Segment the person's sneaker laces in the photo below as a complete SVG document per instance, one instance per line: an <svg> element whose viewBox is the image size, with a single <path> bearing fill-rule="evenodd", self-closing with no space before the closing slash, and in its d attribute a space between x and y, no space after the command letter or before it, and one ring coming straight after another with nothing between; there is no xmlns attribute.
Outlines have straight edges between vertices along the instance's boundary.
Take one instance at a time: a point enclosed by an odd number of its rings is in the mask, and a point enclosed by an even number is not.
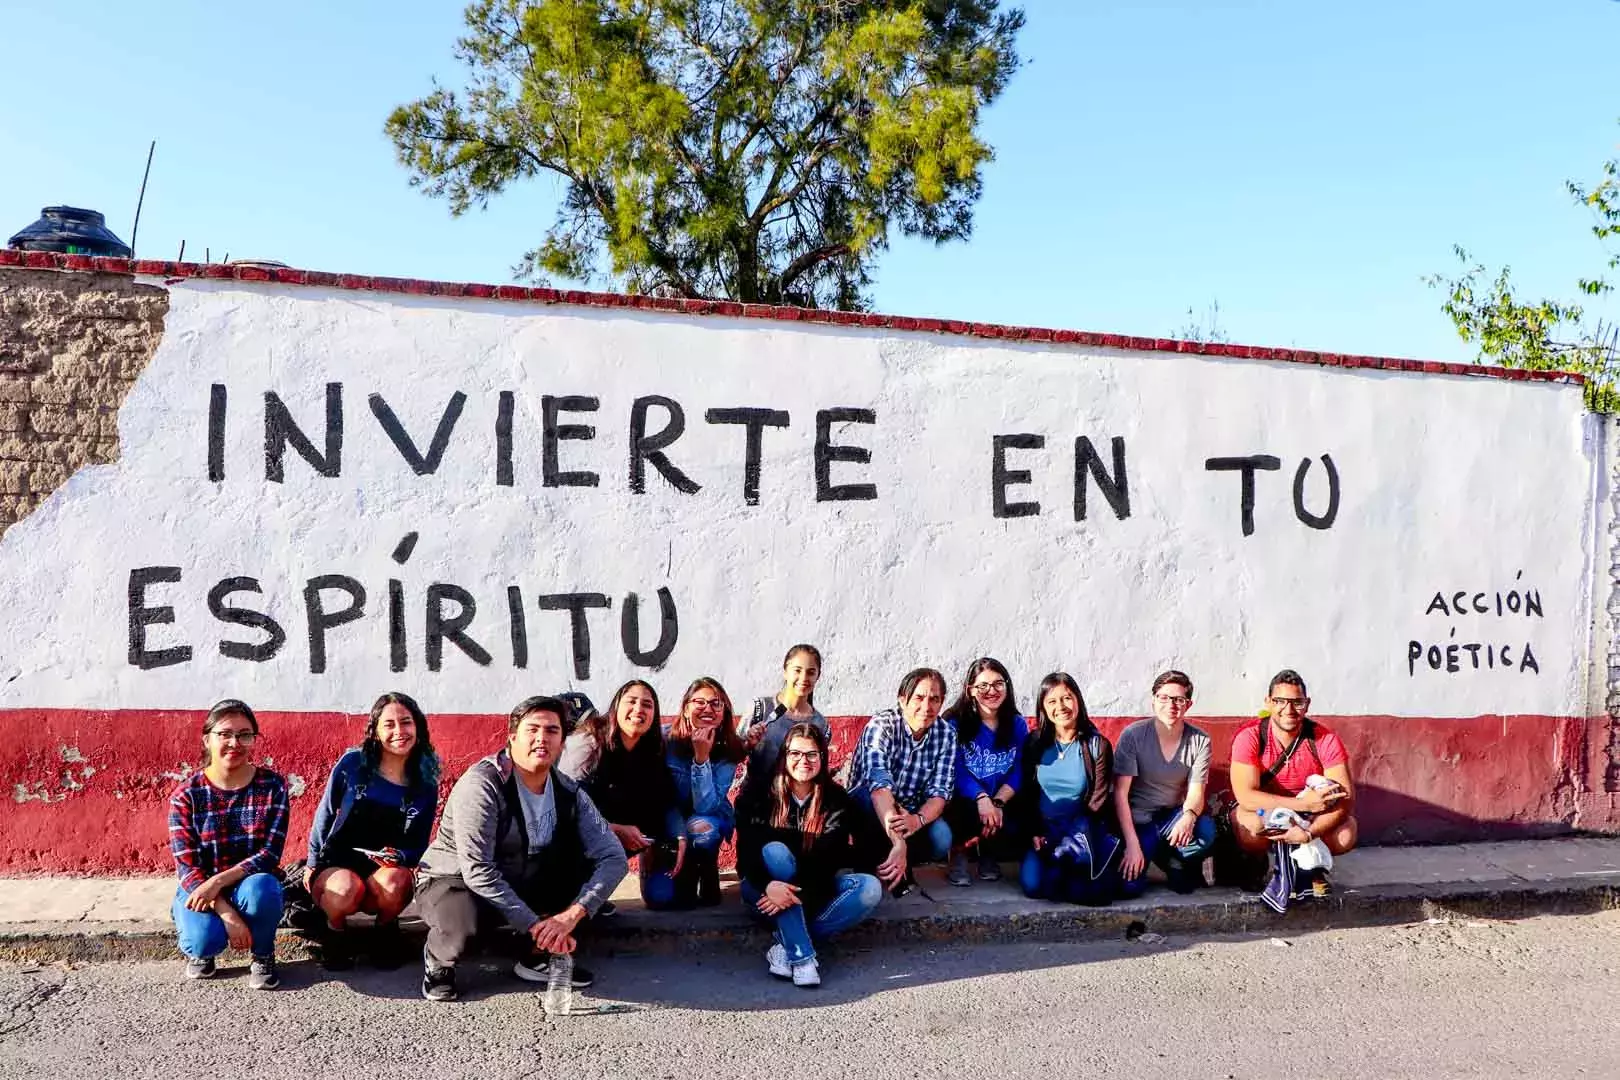
<svg viewBox="0 0 1620 1080"><path fill-rule="evenodd" d="M273 990L280 986L280 982L274 957L253 957L250 963L248 979L248 988L255 990Z"/></svg>
<svg viewBox="0 0 1620 1080"><path fill-rule="evenodd" d="M952 857L946 876L946 880L950 885L960 887L971 886L972 878L969 872L966 854L960 852Z"/></svg>
<svg viewBox="0 0 1620 1080"><path fill-rule="evenodd" d="M513 973L519 978L530 982L546 983L549 979L549 956L545 954L535 954L514 964ZM576 989L585 989L594 984L594 974L576 963L572 969L571 988Z"/></svg>
<svg viewBox="0 0 1620 1080"><path fill-rule="evenodd" d="M431 1001L455 1001L458 995L456 984L455 970L452 966L442 968L425 968L422 983L422 993L424 998Z"/></svg>
<svg viewBox="0 0 1620 1080"><path fill-rule="evenodd" d="M819 969L816 960L812 958L793 965L791 972L792 981L795 986L803 988L819 987L820 983Z"/></svg>
<svg viewBox="0 0 1620 1080"><path fill-rule="evenodd" d="M779 978L790 978L793 974L791 964L790 966L785 948L781 943L774 943L768 948L766 956L770 974Z"/></svg>
<svg viewBox="0 0 1620 1080"><path fill-rule="evenodd" d="M194 958L188 957L184 969L184 977L189 980L196 980L212 978L216 973L216 961L212 958Z"/></svg>

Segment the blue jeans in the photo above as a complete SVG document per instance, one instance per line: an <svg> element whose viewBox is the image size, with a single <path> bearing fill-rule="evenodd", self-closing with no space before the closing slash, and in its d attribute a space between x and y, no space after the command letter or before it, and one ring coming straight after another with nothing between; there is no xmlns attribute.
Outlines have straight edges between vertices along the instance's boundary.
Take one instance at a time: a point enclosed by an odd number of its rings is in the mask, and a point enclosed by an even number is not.
<svg viewBox="0 0 1620 1080"><path fill-rule="evenodd" d="M883 896L883 889L878 879L868 873L836 874L834 898L808 923L803 905L794 905L770 919L775 925L775 937L785 948L791 965L816 958L812 940L822 940L859 924L877 908ZM790 850L779 841L765 844L761 854L765 869L771 880L795 883L797 872L796 859ZM765 919L756 906L763 893L745 879L740 886L741 895L750 912Z"/></svg>
<svg viewBox="0 0 1620 1080"><path fill-rule="evenodd" d="M1066 822L1046 824L1044 847L1026 853L1020 868L1020 883L1026 895L1032 898L1099 906L1111 903L1118 891L1119 867L1123 859L1123 841L1107 829L1094 817L1082 816Z"/></svg>
<svg viewBox="0 0 1620 1080"><path fill-rule="evenodd" d="M952 844L952 832L943 815L907 839L908 868L918 862L941 861L947 857ZM870 788L863 784L849 792L856 806L871 819L877 822L876 834L883 832L883 824L877 817ZM888 849L868 853L868 859L874 866L888 856Z"/></svg>
<svg viewBox="0 0 1620 1080"><path fill-rule="evenodd" d="M249 928L252 936L252 954L257 957L273 956L275 935L283 910L282 886L276 877L267 873L257 873L248 876L223 895L238 911ZM211 958L223 952L228 944L227 933L222 919L212 911L197 912L185 908L187 893L183 888L178 889L170 911L177 930L180 951L188 957L199 959Z"/></svg>
<svg viewBox="0 0 1620 1080"><path fill-rule="evenodd" d="M685 828L690 850L705 852L718 851L721 846L731 838L733 830L731 825L723 819L715 815L695 814L686 819Z"/></svg>
<svg viewBox="0 0 1620 1080"><path fill-rule="evenodd" d="M1169 844L1168 835L1181 813L1179 806L1156 811L1148 824L1136 825L1137 836L1146 864L1155 864L1165 871L1169 887L1179 893L1190 893L1203 883L1202 864L1212 851L1217 830L1214 820L1205 813L1196 819L1191 841L1186 846L1176 847ZM1120 888L1124 898L1141 897L1147 884L1145 871L1133 880L1122 881Z"/></svg>

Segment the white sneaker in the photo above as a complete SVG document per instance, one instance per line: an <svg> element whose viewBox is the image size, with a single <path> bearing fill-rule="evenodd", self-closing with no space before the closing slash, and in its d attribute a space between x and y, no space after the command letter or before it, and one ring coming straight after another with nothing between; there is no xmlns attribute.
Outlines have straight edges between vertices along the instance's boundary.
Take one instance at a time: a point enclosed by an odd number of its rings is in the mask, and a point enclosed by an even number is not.
<svg viewBox="0 0 1620 1080"><path fill-rule="evenodd" d="M821 982L817 963L815 959L809 959L793 965L791 971L792 982L796 987L807 988L818 987Z"/></svg>
<svg viewBox="0 0 1620 1080"><path fill-rule="evenodd" d="M770 974L779 978L787 979L793 976L793 970L790 966L785 948L781 943L775 943L767 950L767 958Z"/></svg>

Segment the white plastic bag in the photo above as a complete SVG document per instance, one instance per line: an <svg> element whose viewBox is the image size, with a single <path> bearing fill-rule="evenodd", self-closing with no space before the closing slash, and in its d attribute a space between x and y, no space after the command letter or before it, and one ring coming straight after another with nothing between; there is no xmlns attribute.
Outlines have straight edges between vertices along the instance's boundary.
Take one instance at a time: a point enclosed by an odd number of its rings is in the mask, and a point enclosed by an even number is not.
<svg viewBox="0 0 1620 1080"><path fill-rule="evenodd" d="M1333 863L1332 853L1321 839L1313 839L1308 843L1295 846L1290 854L1299 868L1304 871L1331 870Z"/></svg>

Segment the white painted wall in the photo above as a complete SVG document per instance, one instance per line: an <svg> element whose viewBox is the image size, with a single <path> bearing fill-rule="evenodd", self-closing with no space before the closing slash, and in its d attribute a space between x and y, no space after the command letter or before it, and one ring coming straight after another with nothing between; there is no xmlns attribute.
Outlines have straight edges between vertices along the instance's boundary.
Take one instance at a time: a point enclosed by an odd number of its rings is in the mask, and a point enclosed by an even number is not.
<svg viewBox="0 0 1620 1080"><path fill-rule="evenodd" d="M1301 669L1322 712L1464 717L1488 712L1585 715L1593 620L1594 473L1602 452L1577 387L986 341L926 334L194 281L175 286L164 342L120 415L121 462L83 470L0 542L8 628L0 644L0 707L201 707L230 694L266 709L363 709L381 689L407 689L431 711L503 711L524 694L580 686L601 703L634 669L618 645L622 597L641 594L647 644L656 636L657 588L669 587L679 611L680 641L664 670L649 674L670 708L693 675L715 673L739 700L773 688L783 648L801 638L822 645L828 664L819 700L830 713L858 713L886 703L907 667L933 663L955 678L973 656L990 652L1012 668L1022 705L1046 670L1072 670L1097 715L1140 712L1152 674L1173 664L1194 675L1203 714L1250 713L1276 667ZM289 449L285 484L266 482L262 394L278 392L320 446L324 384L343 382L346 429L341 478L322 478ZM628 492L628 420L637 394L665 394L685 406L687 431L667 452L703 489L684 496L649 468L645 495ZM287 629L287 646L264 664L224 658L216 643L261 637L211 618L204 598L217 580L238 574L262 580L261 606ZM833 465L835 482L875 482L877 502L814 503L815 410L844 405L876 410L877 425L837 428L839 440L871 447L871 466ZM448 646L442 671L427 672L422 653L424 590L433 580L465 586L480 604L471 632L494 656L483 668ZM595 441L562 443L562 466L601 473L597 489L541 488L541 395L597 395ZM149 627L149 648L190 643L191 661L144 672L128 664L128 572L146 564L182 567L182 583L150 588L146 603L173 605L177 622ZM309 576L351 574L369 593L365 619L330 632L328 671L310 674L301 588ZM1120 522L1094 488L1087 522L1072 520L1073 440L1090 435L1108 462L1110 437L1127 439L1131 517ZM372 416L366 397L381 392L424 448L452 392L469 397L437 474L414 476ZM760 505L743 504L743 429L705 424L705 410L740 405L789 410L791 427L765 431ZM991 436L1042 432L1046 450L1013 452L1008 464L1034 473L1010 498L1040 500L1041 515L1000 521L991 516ZM1294 468L1327 452L1339 467L1343 503L1330 530L1307 529L1291 509ZM591 613L592 674L582 685L571 676L567 615L534 609L540 592L605 592L613 609ZM1514 667L1474 670L1464 649L1457 674L1408 664L1408 643L1509 645ZM1239 533L1239 475L1205 471L1206 457L1274 453L1283 468L1258 475L1254 536ZM206 479L209 385L229 388L225 481ZM516 392L514 487L494 483L498 391ZM403 581L410 629L408 671L389 671L387 581ZM531 658L526 672L511 663L506 588L523 589ZM1424 614L1436 592L1484 593L1491 615ZM1543 617L1495 615L1495 593L1535 591ZM1307 479L1307 504L1323 509L1327 484L1319 462ZM389 555L409 531L421 539L404 568ZM1518 670L1527 642L1541 671Z"/></svg>

